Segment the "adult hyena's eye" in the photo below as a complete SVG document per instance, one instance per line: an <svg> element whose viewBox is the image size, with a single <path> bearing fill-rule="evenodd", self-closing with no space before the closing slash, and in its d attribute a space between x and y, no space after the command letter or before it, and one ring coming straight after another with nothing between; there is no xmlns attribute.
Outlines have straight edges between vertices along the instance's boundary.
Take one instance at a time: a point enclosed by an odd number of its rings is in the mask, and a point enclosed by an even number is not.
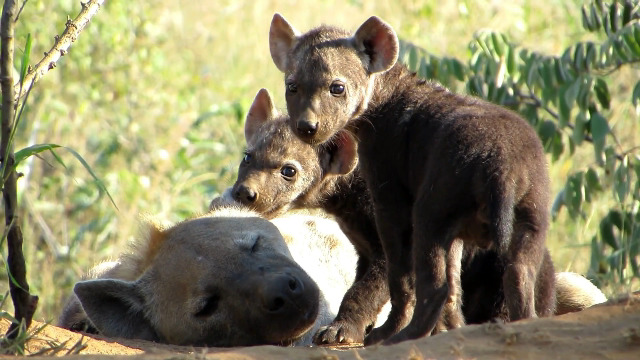
<svg viewBox="0 0 640 360"><path fill-rule="evenodd" d="M330 93L335 96L340 96L344 94L345 89L345 85L341 82L335 82L331 84L329 88Z"/></svg>
<svg viewBox="0 0 640 360"><path fill-rule="evenodd" d="M289 93L296 93L297 91L297 84L293 82L289 82L286 84L286 88Z"/></svg>
<svg viewBox="0 0 640 360"><path fill-rule="evenodd" d="M204 317L208 317L212 315L217 311L219 305L220 299L220 295L214 294L202 299L199 308L193 316L201 318Z"/></svg>
<svg viewBox="0 0 640 360"><path fill-rule="evenodd" d="M287 165L281 168L281 173L286 180L291 180L295 177L296 173L296 169L293 167L289 165Z"/></svg>

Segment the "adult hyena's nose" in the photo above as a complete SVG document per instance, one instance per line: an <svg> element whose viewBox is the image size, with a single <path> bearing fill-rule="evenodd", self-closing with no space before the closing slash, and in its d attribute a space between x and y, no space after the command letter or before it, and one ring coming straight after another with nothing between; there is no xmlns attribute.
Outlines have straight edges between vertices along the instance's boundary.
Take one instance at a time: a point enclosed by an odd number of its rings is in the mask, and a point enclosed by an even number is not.
<svg viewBox="0 0 640 360"><path fill-rule="evenodd" d="M297 133L304 137L311 137L315 135L318 129L318 122L313 122L309 120L299 120L296 124Z"/></svg>
<svg viewBox="0 0 640 360"><path fill-rule="evenodd" d="M274 314L277 313L288 313L295 309L299 297L303 296L304 292L304 287L299 279L292 275L284 274L271 279L269 284L265 286L263 305L267 311Z"/></svg>
<svg viewBox="0 0 640 360"><path fill-rule="evenodd" d="M249 205L254 203L257 199L258 193L249 187L243 184L237 187L233 192L233 198L237 201L241 202L242 204Z"/></svg>

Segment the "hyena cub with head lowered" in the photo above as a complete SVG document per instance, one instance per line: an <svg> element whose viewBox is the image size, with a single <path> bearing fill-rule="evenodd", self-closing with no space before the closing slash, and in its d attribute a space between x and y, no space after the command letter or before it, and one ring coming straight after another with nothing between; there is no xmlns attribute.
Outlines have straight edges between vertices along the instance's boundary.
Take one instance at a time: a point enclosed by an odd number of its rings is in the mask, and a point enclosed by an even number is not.
<svg viewBox="0 0 640 360"><path fill-rule="evenodd" d="M298 139L289 128L287 115L278 115L267 89L260 89L246 117L245 132L247 147L238 172L238 178L232 189L224 194L269 218L277 217L290 209L303 208L321 208L334 216L358 253L355 282L345 295L338 313L332 324L320 330L315 341L321 343L323 337L339 338L341 342L361 342L365 334L372 326L380 310L389 298L386 280L384 253L376 231L373 210L364 180L355 172L351 172L356 163L354 146L346 150L346 145L356 145L351 141L337 138L341 145L331 143L324 146L312 146ZM214 199L212 206L218 201Z"/></svg>
<svg viewBox="0 0 640 360"><path fill-rule="evenodd" d="M459 286L460 256L455 255L461 241L467 246L495 249L505 266L502 282L509 320L553 314L554 291L536 295L537 279L545 254L545 239L548 226L549 181L546 161L541 143L533 128L515 113L477 98L452 93L440 85L421 80L398 63L398 39L393 29L377 17L372 17L362 24L353 35L339 28L320 26L304 34L298 33L277 13L272 20L270 32L270 51L276 66L285 73L286 99L291 125L301 139L312 144L324 143L345 128L357 137L360 169L373 200L377 228L386 256L392 309L386 322L367 336L364 344L392 343L424 336L432 332L452 289ZM459 322L454 327L464 324L460 313ZM340 136L347 141L352 137Z"/></svg>

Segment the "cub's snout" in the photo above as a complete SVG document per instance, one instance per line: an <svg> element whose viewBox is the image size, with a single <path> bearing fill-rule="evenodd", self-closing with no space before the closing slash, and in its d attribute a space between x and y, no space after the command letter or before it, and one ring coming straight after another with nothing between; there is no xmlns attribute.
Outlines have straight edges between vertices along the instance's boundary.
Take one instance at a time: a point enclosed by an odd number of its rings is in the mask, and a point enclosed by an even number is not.
<svg viewBox="0 0 640 360"><path fill-rule="evenodd" d="M245 184L239 184L234 187L232 194L234 200L239 202L245 205L250 205L256 202L258 196L258 192L253 189L249 186Z"/></svg>

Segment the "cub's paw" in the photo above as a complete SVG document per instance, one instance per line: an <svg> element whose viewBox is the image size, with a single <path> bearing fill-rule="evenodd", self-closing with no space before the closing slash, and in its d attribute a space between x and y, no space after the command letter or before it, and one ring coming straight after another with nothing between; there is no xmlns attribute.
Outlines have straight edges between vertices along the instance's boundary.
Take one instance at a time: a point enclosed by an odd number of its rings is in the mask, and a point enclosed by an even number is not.
<svg viewBox="0 0 640 360"><path fill-rule="evenodd" d="M357 343L362 345L365 334L365 329L358 330L353 324L341 321L336 321L331 324L320 328L314 336L313 342L318 345L349 344Z"/></svg>
<svg viewBox="0 0 640 360"><path fill-rule="evenodd" d="M369 346L381 343L396 333L395 328L385 323L378 328L374 329L368 334L364 340L364 345Z"/></svg>

